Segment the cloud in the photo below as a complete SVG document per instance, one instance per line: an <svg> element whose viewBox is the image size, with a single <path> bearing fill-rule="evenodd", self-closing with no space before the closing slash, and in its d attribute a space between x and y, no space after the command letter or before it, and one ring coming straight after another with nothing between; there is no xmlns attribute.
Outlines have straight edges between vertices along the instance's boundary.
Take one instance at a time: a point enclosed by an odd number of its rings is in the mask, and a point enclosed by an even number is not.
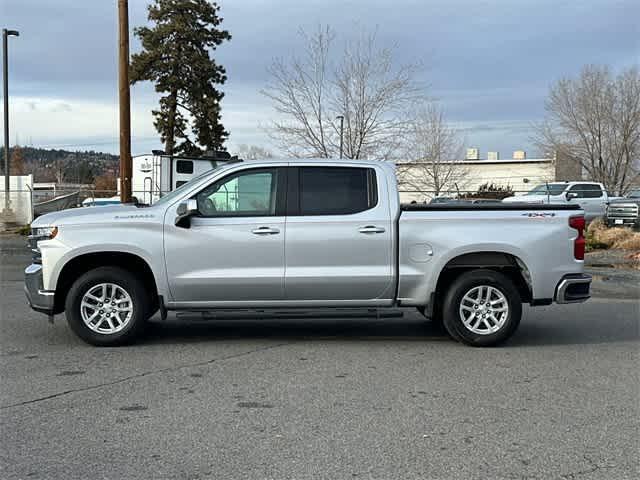
<svg viewBox="0 0 640 480"><path fill-rule="evenodd" d="M72 105L66 102L56 102L50 107L50 111L54 113L63 112L72 112L73 110Z"/></svg>
<svg viewBox="0 0 640 480"><path fill-rule="evenodd" d="M511 122L531 123L544 116L543 103L549 84L560 76L576 74L585 63L606 63L617 69L637 62L640 49L640 4L635 0L583 0L579 2L559 2L555 0L439 0L356 0L281 0L277 2L258 0L221 0L223 26L231 31L234 39L220 47L214 56L227 69L229 80L224 86L223 117L232 144L268 142L260 125L267 123L273 114L269 101L257 93L267 82L266 68L274 57L287 56L301 49L298 28L314 29L320 24L331 24L338 33L338 42L359 29L377 29L381 45L396 45L397 60L401 63L420 61L425 64L420 80L431 86L430 94L440 98L452 121L469 125L469 139L507 151L529 145L527 127L506 126ZM117 5L114 1L38 0L0 0L0 15L5 26L20 30L22 36L10 39L10 84L15 120L11 130L22 137L45 138L52 142L72 139L113 141L112 150L117 150ZM132 92L135 145L145 149L157 140L150 111L158 101L151 85L136 85ZM146 23L146 0L130 0L130 27ZM132 52L140 47L132 36Z"/></svg>
<svg viewBox="0 0 640 480"><path fill-rule="evenodd" d="M106 103L95 101L83 101L70 98L66 99L42 97L19 97L12 97L10 113L10 123L12 135L16 135L22 140L37 146L60 147L65 146L81 148L102 147L107 151L117 151L118 143L118 111L116 103ZM149 119L149 107L146 105L132 110L132 130L136 136L144 139L157 137Z"/></svg>

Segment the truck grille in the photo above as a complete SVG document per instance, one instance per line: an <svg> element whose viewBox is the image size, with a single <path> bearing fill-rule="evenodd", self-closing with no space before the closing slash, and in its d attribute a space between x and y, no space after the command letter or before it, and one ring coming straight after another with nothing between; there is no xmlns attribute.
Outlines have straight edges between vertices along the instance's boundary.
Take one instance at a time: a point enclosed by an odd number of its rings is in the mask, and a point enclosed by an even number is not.
<svg viewBox="0 0 640 480"><path fill-rule="evenodd" d="M636 218L638 215L638 205L634 204L611 204L608 209L607 216L611 218Z"/></svg>

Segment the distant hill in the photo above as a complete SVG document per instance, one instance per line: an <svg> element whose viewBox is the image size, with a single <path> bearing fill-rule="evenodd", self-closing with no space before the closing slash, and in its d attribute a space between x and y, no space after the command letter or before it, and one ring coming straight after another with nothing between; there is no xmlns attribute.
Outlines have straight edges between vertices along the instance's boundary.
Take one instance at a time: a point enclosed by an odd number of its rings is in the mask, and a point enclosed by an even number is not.
<svg viewBox="0 0 640 480"><path fill-rule="evenodd" d="M103 175L117 175L119 164L119 156L101 152L91 151L71 151L60 149L47 149L32 147L12 147L11 152L16 148L20 148L23 159L24 170L26 174L33 173L35 182L46 182L93 183L95 177ZM0 146L0 159L4 154L4 148Z"/></svg>

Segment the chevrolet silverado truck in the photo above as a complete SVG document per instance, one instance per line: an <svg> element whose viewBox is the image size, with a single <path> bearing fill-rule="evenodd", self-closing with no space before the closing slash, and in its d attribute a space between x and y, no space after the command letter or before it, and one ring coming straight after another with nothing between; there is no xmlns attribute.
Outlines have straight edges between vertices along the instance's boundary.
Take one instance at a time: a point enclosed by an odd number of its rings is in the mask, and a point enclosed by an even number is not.
<svg viewBox="0 0 640 480"><path fill-rule="evenodd" d="M416 307L427 317L442 324L452 339L474 346L493 346L509 338L520 324L523 302L535 306L588 300L591 278L583 273L585 215L578 205L535 205L519 204L401 205L393 165L384 162L299 160L230 163L198 176L147 207L124 205L74 209L45 215L34 220L30 240L34 262L26 268L25 290L30 307L51 317L65 311L69 327L86 342L101 346L129 343L144 331L148 320L158 311L162 320L172 311L214 316L222 312L299 316L330 314L342 318L358 312L392 318L405 307Z"/></svg>

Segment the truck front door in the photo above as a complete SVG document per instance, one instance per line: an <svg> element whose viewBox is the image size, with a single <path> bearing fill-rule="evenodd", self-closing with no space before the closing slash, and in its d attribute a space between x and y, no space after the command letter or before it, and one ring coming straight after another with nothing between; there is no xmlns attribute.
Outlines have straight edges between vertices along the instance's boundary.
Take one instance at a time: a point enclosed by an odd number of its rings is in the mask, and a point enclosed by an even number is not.
<svg viewBox="0 0 640 480"><path fill-rule="evenodd" d="M165 258L169 285L174 302L188 303L192 306L237 306L239 301L245 307L251 302L280 301L284 298L284 245L286 229L284 211L284 196L286 185L286 169L282 167L248 169L230 174L206 187L195 195L199 214L190 219L190 228L181 228L174 225L171 215L165 221Z"/></svg>

